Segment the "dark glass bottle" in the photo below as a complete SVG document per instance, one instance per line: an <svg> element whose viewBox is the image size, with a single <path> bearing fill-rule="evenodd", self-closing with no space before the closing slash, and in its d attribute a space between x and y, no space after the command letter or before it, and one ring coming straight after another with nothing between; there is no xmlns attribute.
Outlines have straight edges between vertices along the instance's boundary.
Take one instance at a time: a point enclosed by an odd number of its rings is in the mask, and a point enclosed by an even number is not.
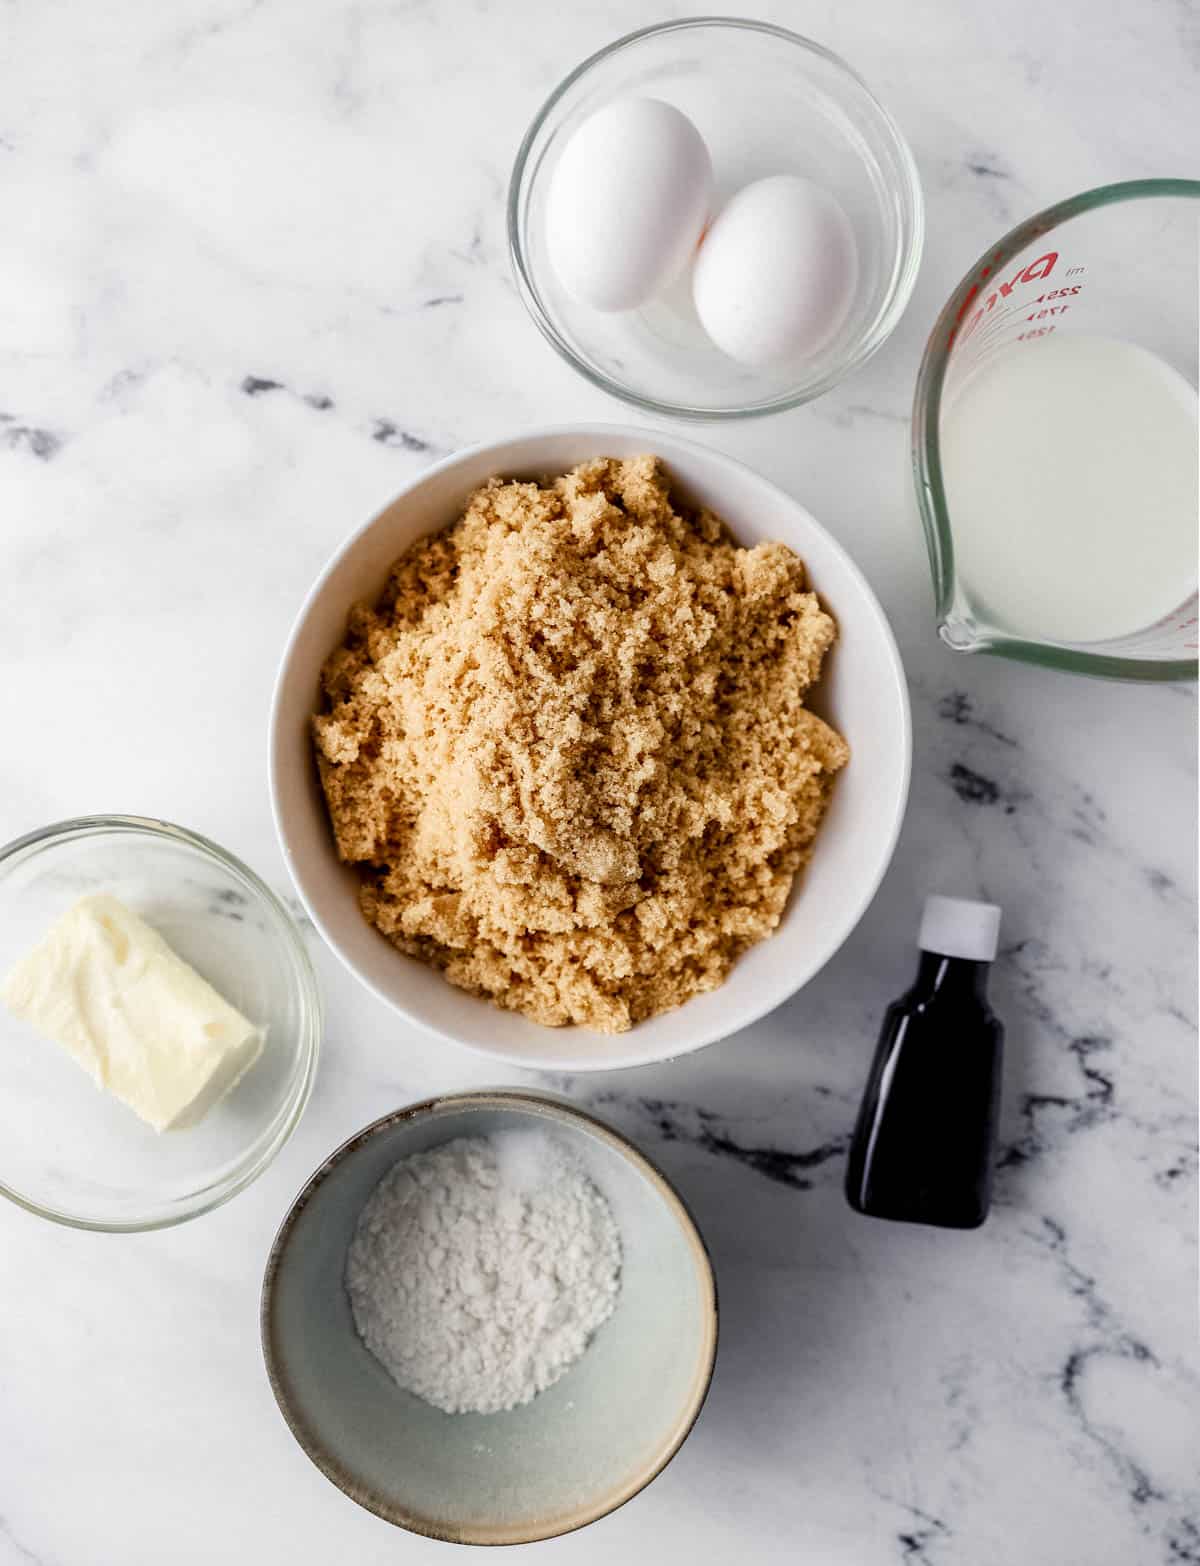
<svg viewBox="0 0 1200 1566"><path fill-rule="evenodd" d="M1003 1026L987 1003L987 980L998 934L999 910L990 905L931 897L922 925L920 962L914 986L887 1010L852 1141L846 1177L846 1197L855 1211L875 1217L955 1228L972 1228L984 1223L989 1208L1002 1068Z"/></svg>

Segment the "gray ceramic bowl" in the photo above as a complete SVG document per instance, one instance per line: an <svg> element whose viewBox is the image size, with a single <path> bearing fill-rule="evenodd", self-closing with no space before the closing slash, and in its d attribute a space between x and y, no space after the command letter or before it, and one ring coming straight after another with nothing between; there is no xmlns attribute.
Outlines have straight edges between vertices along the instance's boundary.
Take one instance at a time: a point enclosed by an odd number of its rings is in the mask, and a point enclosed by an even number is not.
<svg viewBox="0 0 1200 1566"><path fill-rule="evenodd" d="M518 1091L499 1090L434 1098L382 1118L346 1142L313 1175L287 1215L270 1252L262 1295L262 1336L268 1376L286 1421L311 1460L353 1500L391 1522L421 1534L464 1544L524 1543L576 1530L617 1508L657 1476L684 1442L706 1397L716 1353L717 1311L713 1272L701 1236L679 1197L659 1171L613 1129L556 1099ZM530 1126L535 1121L569 1144L610 1203L623 1239L621 1290L615 1312L571 1371L530 1403L507 1413L447 1415L396 1386L356 1335L343 1282L344 1257L360 1210L376 1182L398 1159L457 1137Z"/></svg>

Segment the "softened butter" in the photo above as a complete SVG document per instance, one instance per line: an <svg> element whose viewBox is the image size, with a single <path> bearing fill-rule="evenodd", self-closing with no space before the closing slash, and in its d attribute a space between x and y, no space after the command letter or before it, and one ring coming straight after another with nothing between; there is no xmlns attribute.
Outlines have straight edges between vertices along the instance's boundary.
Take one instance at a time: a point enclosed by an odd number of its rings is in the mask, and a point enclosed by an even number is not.
<svg viewBox="0 0 1200 1566"><path fill-rule="evenodd" d="M236 1084L262 1053L264 1035L179 956L155 930L113 896L92 894L76 902L0 985L0 996L12 1012L62 1047L103 1087L159 1131L193 1125Z"/></svg>

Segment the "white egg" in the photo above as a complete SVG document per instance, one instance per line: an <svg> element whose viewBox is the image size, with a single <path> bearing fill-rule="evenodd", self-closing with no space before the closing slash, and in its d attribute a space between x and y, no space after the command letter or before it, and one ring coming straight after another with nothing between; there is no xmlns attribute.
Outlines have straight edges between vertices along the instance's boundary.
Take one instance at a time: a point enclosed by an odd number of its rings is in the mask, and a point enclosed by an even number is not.
<svg viewBox="0 0 1200 1566"><path fill-rule="evenodd" d="M655 98L616 100L591 115L567 141L553 174L546 201L546 236L551 262L564 288L574 299L604 312L635 308L673 281L692 258L711 210L712 170L708 149L692 122L676 108Z"/></svg>
<svg viewBox="0 0 1200 1566"><path fill-rule="evenodd" d="M754 182L739 191L719 213L700 247L693 273L693 298L700 321L713 342L733 359L757 367L814 357L831 339L845 320L855 289L859 270L854 232L844 210L829 192L808 180L782 174Z"/></svg>

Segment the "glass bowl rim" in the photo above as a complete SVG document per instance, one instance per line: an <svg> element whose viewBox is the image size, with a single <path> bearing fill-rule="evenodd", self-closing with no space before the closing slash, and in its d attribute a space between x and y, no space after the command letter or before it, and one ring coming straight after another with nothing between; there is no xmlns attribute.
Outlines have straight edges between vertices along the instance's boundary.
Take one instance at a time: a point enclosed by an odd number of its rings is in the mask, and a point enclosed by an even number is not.
<svg viewBox="0 0 1200 1566"><path fill-rule="evenodd" d="M313 963L302 938L298 921L275 892L240 859L203 835L158 818L124 814L99 814L65 819L23 834L0 847L0 877L11 861L37 851L82 838L124 833L181 844L216 862L246 886L274 915L289 961L300 999L300 1056L286 1100L267 1128L263 1147L255 1158L240 1163L227 1177L174 1200L144 1218L98 1219L46 1204L19 1191L0 1176L0 1195L31 1214L78 1230L111 1233L147 1232L172 1227L217 1209L251 1184L270 1164L296 1128L311 1096L322 1035L323 1003Z"/></svg>
<svg viewBox="0 0 1200 1566"><path fill-rule="evenodd" d="M914 486L933 579L938 635L947 640L955 589L953 542L943 480L938 429L942 393L952 339L951 332L986 267L995 272L1040 236L1081 215L1134 200L1172 198L1200 200L1200 181L1183 178L1148 178L1098 186L1048 206L1016 225L975 260L947 299L928 337L915 385L910 434ZM1141 682L1197 680L1198 661L1185 659L1134 659L1062 646L1056 647L989 630L988 636L967 650L1066 671Z"/></svg>
<svg viewBox="0 0 1200 1566"><path fill-rule="evenodd" d="M509 181L506 209L508 255L519 293L531 319L554 350L593 386L642 411L695 422L722 422L763 416L799 407L825 394L867 362L892 334L909 303L920 267L925 235L924 197L915 158L895 119L853 68L835 52L797 32L770 22L722 15L705 15L654 23L623 35L588 56L565 76L542 103L520 143ZM848 81L865 99L895 154L902 178L889 189L898 194L910 228L896 248L897 265L883 309L874 326L841 361L810 386L753 404L719 409L669 401L645 395L604 374L582 358L558 330L543 306L521 238L521 208L529 156L551 112L577 82L611 57L651 37L704 28L722 28L766 35L820 59Z"/></svg>

